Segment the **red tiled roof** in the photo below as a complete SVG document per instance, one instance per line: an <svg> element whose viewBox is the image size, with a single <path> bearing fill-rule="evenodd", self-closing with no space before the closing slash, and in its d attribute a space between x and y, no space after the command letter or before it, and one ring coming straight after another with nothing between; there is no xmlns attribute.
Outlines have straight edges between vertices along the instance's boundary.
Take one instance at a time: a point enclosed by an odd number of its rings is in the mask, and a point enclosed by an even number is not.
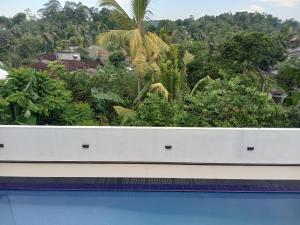
<svg viewBox="0 0 300 225"><path fill-rule="evenodd" d="M59 60L58 63L62 65L66 68L66 70L70 71L85 70L93 68L93 69L98 68L96 67L103 64L96 61L83 61L65 60ZM48 66L48 63L44 62L41 60L37 62L30 65L31 68L38 70L47 70Z"/></svg>
<svg viewBox="0 0 300 225"><path fill-rule="evenodd" d="M284 91L279 89L274 89L269 92L273 95L280 95L284 94Z"/></svg>
<svg viewBox="0 0 300 225"><path fill-rule="evenodd" d="M86 69L95 68L100 65L97 61L78 61L66 60L62 60L58 62L60 63L60 64L65 66L66 69L70 71L82 70Z"/></svg>
<svg viewBox="0 0 300 225"><path fill-rule="evenodd" d="M44 60L53 61L57 60L56 54L54 53L46 53L41 55L37 58L40 60Z"/></svg>
<svg viewBox="0 0 300 225"><path fill-rule="evenodd" d="M46 70L48 68L48 64L44 63L40 61L37 62L32 64L31 63L30 67L37 70Z"/></svg>

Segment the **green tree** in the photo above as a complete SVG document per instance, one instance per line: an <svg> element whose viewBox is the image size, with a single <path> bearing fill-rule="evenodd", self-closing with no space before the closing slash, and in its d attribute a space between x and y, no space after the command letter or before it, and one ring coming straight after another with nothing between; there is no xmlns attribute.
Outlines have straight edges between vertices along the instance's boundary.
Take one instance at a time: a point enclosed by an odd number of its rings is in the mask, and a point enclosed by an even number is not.
<svg viewBox="0 0 300 225"><path fill-rule="evenodd" d="M16 52L23 60L30 59L42 52L43 46L43 44L41 38L33 36L33 35L28 34L26 35L25 35L21 38L17 40L15 47Z"/></svg>
<svg viewBox="0 0 300 225"><path fill-rule="evenodd" d="M187 92L188 87L187 82L188 73L187 75L187 66L194 61L194 56L187 52L186 50L181 61L179 58L178 49L175 45L171 45L170 51L161 57L160 57L159 61L160 73L159 80L168 92L168 96L172 99L180 101L183 93Z"/></svg>
<svg viewBox="0 0 300 225"><path fill-rule="evenodd" d="M9 59L9 55L12 50L13 46L14 39L13 35L10 31L2 30L0 28L0 61L7 61Z"/></svg>
<svg viewBox="0 0 300 225"><path fill-rule="evenodd" d="M67 106L64 111L60 117L60 119L59 123L64 126L68 125L75 126L85 126L100 125L92 118L94 117L94 113L90 105L86 103L74 103L67 105Z"/></svg>
<svg viewBox="0 0 300 225"><path fill-rule="evenodd" d="M0 86L0 111L5 112L5 116L1 116L1 123L10 124L37 124L41 125L48 124L65 124L76 125L87 121L89 124L92 119L92 111L85 105L71 103L71 93L64 88L63 82L51 79L49 74L46 72L37 72L33 70L24 68L16 69L10 71L7 82Z"/></svg>
<svg viewBox="0 0 300 225"><path fill-rule="evenodd" d="M300 88L300 59L296 57L292 57L290 58L289 58L284 62L280 64L279 65L279 79L285 83L287 84L290 89L296 89Z"/></svg>
<svg viewBox="0 0 300 225"><path fill-rule="evenodd" d="M294 128L300 128L300 108L299 104L295 106L290 109L289 114L289 120L291 124L291 127Z"/></svg>
<svg viewBox="0 0 300 225"><path fill-rule="evenodd" d="M192 96L188 96L186 99L186 109L189 115L188 126L203 127L285 127L289 126L287 115L282 107L277 105L269 99L268 95L259 91L255 88L248 87L241 84L241 81L237 78L230 80L217 80L209 83L199 92Z"/></svg>
<svg viewBox="0 0 300 225"><path fill-rule="evenodd" d="M180 54L180 58L184 56L184 52L187 51L193 55L194 59L191 63L187 65L187 69L186 73L188 74L187 79L189 87L192 88L202 79L208 76L214 79L220 78L221 77L220 70L222 66L220 62L214 54L210 53L208 47L206 43L202 41L194 41L192 42L182 42L179 47Z"/></svg>
<svg viewBox="0 0 300 225"><path fill-rule="evenodd" d="M279 61L284 59L284 49L280 42L267 35L263 33L257 32L243 32L235 35L224 42L222 46L220 51L223 59L228 60L231 66L248 70L251 69L256 69L260 76L261 82L261 88L264 92L267 77L264 71L270 70L270 66L275 65Z"/></svg>
<svg viewBox="0 0 300 225"><path fill-rule="evenodd" d="M71 97L70 93L65 90L61 82L52 80L48 74L43 72L36 72L30 69L23 69L14 70L10 71L7 83L2 88L2 98L6 100L9 104L9 105L13 119L12 123L19 124L30 124L51 123L55 121L55 119L59 113L63 112L64 106L70 101Z"/></svg>
<svg viewBox="0 0 300 225"><path fill-rule="evenodd" d="M19 25L23 22L26 21L26 17L27 17L25 13L19 13L15 15L12 19L12 23L15 25Z"/></svg>
<svg viewBox="0 0 300 225"><path fill-rule="evenodd" d="M48 2L44 4L42 9L39 10L39 12L42 16L43 17L47 19L55 19L55 17L61 10L61 5L59 1L57 0L48 0Z"/></svg>
<svg viewBox="0 0 300 225"><path fill-rule="evenodd" d="M140 94L141 88L145 74L149 71L155 71L157 68L157 60L160 53L168 49L168 45L155 34L150 32L146 32L144 28L144 24L151 14L149 7L151 0L131 0L131 10L133 13L133 17L129 16L124 9L120 6L116 0L101 0L100 5L104 7L108 7L112 9L112 16L121 29L122 30L114 30L101 34L98 38L98 45L107 45L112 42L118 43L129 51L133 65L134 65L138 80L138 97Z"/></svg>
<svg viewBox="0 0 300 225"><path fill-rule="evenodd" d="M111 63L115 66L120 66L124 64L126 58L123 52L121 51L114 51L110 57L109 58L110 63Z"/></svg>
<svg viewBox="0 0 300 225"><path fill-rule="evenodd" d="M47 32L42 34L42 38L45 46L45 52L48 53L46 52L50 52L54 49L55 45L55 42L58 37L56 33L54 32Z"/></svg>
<svg viewBox="0 0 300 225"><path fill-rule="evenodd" d="M140 104L136 112L136 115L128 119L128 121L124 124L132 126L143 126L164 127L179 127L185 124L187 115L183 109L180 105L173 101L169 101L163 96L159 94L148 94L146 99Z"/></svg>

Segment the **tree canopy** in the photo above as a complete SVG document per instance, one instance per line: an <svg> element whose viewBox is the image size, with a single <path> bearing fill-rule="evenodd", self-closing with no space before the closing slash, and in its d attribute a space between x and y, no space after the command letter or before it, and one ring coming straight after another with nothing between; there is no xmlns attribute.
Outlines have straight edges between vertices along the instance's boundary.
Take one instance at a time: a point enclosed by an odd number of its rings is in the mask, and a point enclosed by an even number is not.
<svg viewBox="0 0 300 225"><path fill-rule="evenodd" d="M271 15L266 14L241 12L174 20L151 20L151 0L130 0L128 12L115 0L101 0L99 7L89 7L79 2L67 1L63 4L57 0L48 0L35 16L29 9L12 17L0 16L0 68L8 71L9 75L5 80L0 80L0 124L75 125L105 125L152 126L223 127L299 127L300 109L300 73L299 51L300 43L300 23L295 20L283 21ZM76 60L67 60L59 59L58 54L73 47L82 56ZM46 66L35 66L42 64Z"/></svg>

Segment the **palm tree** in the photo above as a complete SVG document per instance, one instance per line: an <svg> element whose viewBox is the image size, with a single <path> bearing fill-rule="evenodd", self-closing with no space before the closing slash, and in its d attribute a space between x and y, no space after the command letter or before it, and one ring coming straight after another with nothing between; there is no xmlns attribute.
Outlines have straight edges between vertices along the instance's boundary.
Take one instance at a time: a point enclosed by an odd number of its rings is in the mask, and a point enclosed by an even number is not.
<svg viewBox="0 0 300 225"><path fill-rule="evenodd" d="M83 48L85 48L89 46L90 42L90 38L88 34L90 28L88 24L85 24L81 26L80 25L79 32L82 39L82 43L81 43Z"/></svg>
<svg viewBox="0 0 300 225"><path fill-rule="evenodd" d="M132 63L135 68L135 71L137 75L138 85L138 96L140 96L141 88L144 77L147 72L159 70L157 63L158 58L161 53L168 50L169 46L155 34L150 32L145 31L144 26L145 23L153 13L149 9L149 7L151 0L131 0L131 11L133 15L131 16L120 6L116 0L100 0L100 6L110 8L112 11L112 16L121 28L120 30L112 30L99 35L97 39L97 43L102 46L109 46L110 43L118 43L127 49L131 58Z"/></svg>
<svg viewBox="0 0 300 225"><path fill-rule="evenodd" d="M57 34L53 32L46 32L42 34L43 41L45 45L45 52L48 53L49 51L50 50L54 48L56 39L57 39Z"/></svg>
<svg viewBox="0 0 300 225"><path fill-rule="evenodd" d="M187 73L187 69L188 65L194 61L194 56L187 51L184 53L181 65L180 64L178 49L175 45L170 45L170 51L166 54L160 58L159 62L161 83L159 84L152 85L152 89L156 90L165 96L169 96L167 97L181 102L181 96L182 92L188 91L187 78L188 74ZM165 94L167 90L168 94Z"/></svg>

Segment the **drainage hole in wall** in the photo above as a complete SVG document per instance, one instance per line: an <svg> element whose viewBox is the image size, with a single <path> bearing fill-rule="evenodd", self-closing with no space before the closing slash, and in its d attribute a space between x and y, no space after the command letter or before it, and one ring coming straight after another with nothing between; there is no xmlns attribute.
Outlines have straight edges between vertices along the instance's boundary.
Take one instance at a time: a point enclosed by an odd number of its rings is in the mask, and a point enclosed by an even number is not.
<svg viewBox="0 0 300 225"><path fill-rule="evenodd" d="M84 149L89 149L90 145L89 147L89 144L83 144L82 147Z"/></svg>
<svg viewBox="0 0 300 225"><path fill-rule="evenodd" d="M255 149L255 147L247 147L247 151L254 151Z"/></svg>
<svg viewBox="0 0 300 225"><path fill-rule="evenodd" d="M166 145L165 148L165 150L172 150L173 148L174 147L170 145Z"/></svg>

